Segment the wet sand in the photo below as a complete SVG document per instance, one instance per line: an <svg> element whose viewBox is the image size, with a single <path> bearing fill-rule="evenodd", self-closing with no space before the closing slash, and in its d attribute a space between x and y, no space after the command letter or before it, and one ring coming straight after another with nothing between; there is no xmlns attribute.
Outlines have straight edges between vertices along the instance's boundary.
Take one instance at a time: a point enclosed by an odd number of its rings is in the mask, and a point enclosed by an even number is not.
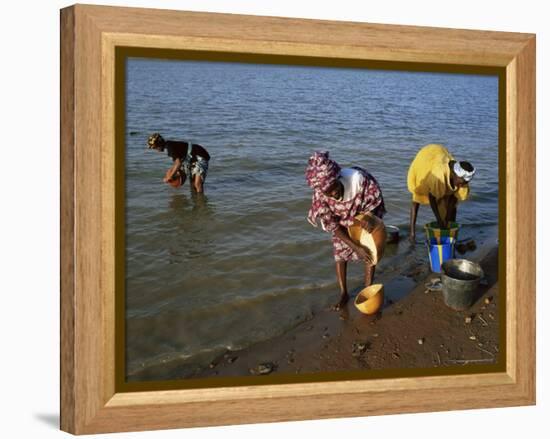
<svg viewBox="0 0 550 439"><path fill-rule="evenodd" d="M208 367L189 374L187 378L243 376L258 374L291 374L362 370L381 370L495 364L499 357L499 304L497 276L498 266L498 246L484 248L473 259L481 263L486 275L486 281L479 287L475 303L468 311L454 311L445 305L441 291L427 291L425 283L438 275L426 274L426 266L421 266L407 274L416 281L416 286L398 302L388 304L378 315L367 316L360 313L353 304L353 297L343 310L339 312L324 310L280 336L266 342L259 343L241 351L227 352L218 358ZM390 291L403 287L403 282L396 278L385 283L385 290Z"/></svg>

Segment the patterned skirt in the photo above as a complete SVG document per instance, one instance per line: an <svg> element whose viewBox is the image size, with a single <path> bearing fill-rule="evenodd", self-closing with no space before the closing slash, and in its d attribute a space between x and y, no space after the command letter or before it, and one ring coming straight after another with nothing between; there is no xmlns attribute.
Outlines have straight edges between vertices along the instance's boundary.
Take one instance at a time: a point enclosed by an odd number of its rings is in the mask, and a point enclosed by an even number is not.
<svg viewBox="0 0 550 439"><path fill-rule="evenodd" d="M199 156L197 156L195 161L190 163L187 159L183 162L182 167L183 172L192 179L192 176L199 175L204 183L208 172L209 161Z"/></svg>

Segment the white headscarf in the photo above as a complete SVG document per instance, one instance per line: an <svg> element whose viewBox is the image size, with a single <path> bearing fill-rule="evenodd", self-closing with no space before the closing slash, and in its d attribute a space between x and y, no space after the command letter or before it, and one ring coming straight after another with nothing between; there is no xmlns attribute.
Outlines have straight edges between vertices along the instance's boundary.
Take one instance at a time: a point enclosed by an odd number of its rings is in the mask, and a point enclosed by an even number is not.
<svg viewBox="0 0 550 439"><path fill-rule="evenodd" d="M459 177L463 179L467 182L471 181L476 171L473 167L472 171L468 171L461 166L459 162L455 162L453 168L454 173Z"/></svg>

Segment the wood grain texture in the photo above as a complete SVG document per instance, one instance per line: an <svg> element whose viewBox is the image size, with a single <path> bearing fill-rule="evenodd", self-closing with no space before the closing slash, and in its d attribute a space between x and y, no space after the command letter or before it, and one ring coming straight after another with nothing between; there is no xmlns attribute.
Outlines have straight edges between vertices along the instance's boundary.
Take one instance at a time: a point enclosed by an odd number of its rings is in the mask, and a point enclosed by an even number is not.
<svg viewBox="0 0 550 439"><path fill-rule="evenodd" d="M74 280L75 289L74 300L74 389L75 395L73 432L83 431L84 426L90 424L111 395L107 396L105 388L105 363L113 360L105 345L107 328L111 325L107 323L104 304L105 297L101 288L103 276L101 263L102 257L101 191L103 186L101 168L101 47L100 31L94 25L89 17L76 7L73 11L75 32L74 51L75 66L74 71L74 175L74 247L75 257Z"/></svg>
<svg viewBox="0 0 550 439"><path fill-rule="evenodd" d="M535 106L535 41L533 35L307 20L76 5L61 12L61 85L61 185L61 355L61 428L74 434L307 419L534 404L535 392ZM123 393L115 393L114 365L115 361L115 198L114 53L117 46L340 58L401 62L455 64L506 68L506 78L507 296L507 349L505 373L258 386Z"/></svg>
<svg viewBox="0 0 550 439"><path fill-rule="evenodd" d="M509 376L502 373L455 376L449 381L449 376L435 377L384 379L376 379L357 381L341 381L299 384L300 396L306 397L320 395L328 396L345 394L349 395L362 393L375 392L419 390L454 388L468 385L482 388L514 383ZM222 401L228 398L235 401L239 400L269 398L286 398L296 396L296 384L280 384L275 386L258 386L219 388L208 388L192 390L179 390L147 392L119 393L113 396L107 405L111 407L127 407L133 405L151 405L163 403L176 404L184 404L196 402L211 402Z"/></svg>
<svg viewBox="0 0 550 439"><path fill-rule="evenodd" d="M102 340L104 344L103 348L106 353L103 359L103 402L107 402L115 392L115 362L114 358L115 346L115 325L113 319L115 315L115 261L115 217L116 206L115 189L115 162L114 158L115 132L115 111L113 98L103 98L101 104L101 121L102 125L101 136L101 173L102 177L101 194L101 229L102 265L101 288L103 300L102 306L103 328ZM101 68L101 97L113 96L115 88L115 50L114 45L106 44L102 41Z"/></svg>
<svg viewBox="0 0 550 439"><path fill-rule="evenodd" d="M173 405L163 402L156 404L115 407L100 412L87 432L129 431L219 425L311 419L321 419L380 415L392 413L407 413L475 408L501 407L525 404L526 401L519 400L514 392L507 394L501 386L476 388L475 393L470 386L465 392L455 388L452 394L445 393L440 389L428 389L414 392L402 390L365 392L354 394L345 393L328 395L322 394L301 396L301 386L297 385L293 396L281 397L266 397L236 401L229 399Z"/></svg>
<svg viewBox="0 0 550 439"><path fill-rule="evenodd" d="M74 9L66 9L61 11L60 24L61 35L60 68L60 143L60 219L61 223L60 238L60 318L60 341L61 345L60 354L60 418L61 428L66 431L75 431L75 374L76 370L75 357L75 310L74 263L75 258L74 243L74 197L75 193L74 170L74 149L75 145L74 126L75 119L74 88L75 61L74 56L75 42Z"/></svg>
<svg viewBox="0 0 550 439"><path fill-rule="evenodd" d="M340 57L421 62L506 66L521 48L525 40L525 34L407 26L402 26L273 17L264 17L229 14L219 14L148 9L86 6L85 11L103 31L108 33L125 34L131 39L145 37L149 47L172 47L173 43L183 36L196 43L211 42L219 49L264 53L299 52L309 56ZM171 45L164 45L165 41L169 41Z"/></svg>
<svg viewBox="0 0 550 439"><path fill-rule="evenodd" d="M515 153L515 160L509 165L515 169L516 213L518 217L509 219L515 229L512 235L515 239L513 243L516 252L514 286L515 294L510 294L511 300L515 300L515 339L517 343L515 352L517 381L524 387L524 391L535 400L535 376L536 358L535 347L536 325L536 278L535 274L536 260L536 121L535 113L536 97L536 39L530 38L515 60L516 108L515 117L510 123L515 125L515 145L511 146Z"/></svg>
<svg viewBox="0 0 550 439"><path fill-rule="evenodd" d="M515 165L517 158L517 114L518 110L517 77L517 61L513 60L506 69L506 82L507 88L506 92L507 108L506 116L507 120L506 135L506 200L507 218L518 218L517 191L517 174ZM506 265L507 283L506 288L507 292L515 290L518 276L516 261L518 257L518 252L515 243L514 237L517 233L517 222L506 220ZM507 352L515 352L518 343L517 336L518 331L517 320L517 297L513 293L506 296L506 323L507 333L506 348ZM507 355L507 371L515 381L517 377L517 357L513 355Z"/></svg>

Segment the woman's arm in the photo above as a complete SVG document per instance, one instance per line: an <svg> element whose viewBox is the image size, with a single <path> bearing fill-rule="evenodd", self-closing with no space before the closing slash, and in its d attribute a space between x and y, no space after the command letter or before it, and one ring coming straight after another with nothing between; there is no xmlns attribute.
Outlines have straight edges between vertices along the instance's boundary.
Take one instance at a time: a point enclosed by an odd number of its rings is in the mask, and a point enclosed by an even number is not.
<svg viewBox="0 0 550 439"><path fill-rule="evenodd" d="M166 175L164 179L163 179L165 183L173 179L177 171L180 169L182 162L180 158L175 158L174 161L173 165L169 170Z"/></svg>
<svg viewBox="0 0 550 439"><path fill-rule="evenodd" d="M456 209L458 200L457 199L454 195L450 195L448 198L447 203L446 218L445 220L447 225L448 223L456 220Z"/></svg>
<svg viewBox="0 0 550 439"><path fill-rule="evenodd" d="M429 196L430 205L433 212L440 228L445 228L446 224L441 217L438 207L438 203L436 198L430 193Z"/></svg>
<svg viewBox="0 0 550 439"><path fill-rule="evenodd" d="M411 205L410 216L410 231L409 240L411 243L415 243L416 239L416 229L415 231L417 215L419 207L419 203L413 201Z"/></svg>

